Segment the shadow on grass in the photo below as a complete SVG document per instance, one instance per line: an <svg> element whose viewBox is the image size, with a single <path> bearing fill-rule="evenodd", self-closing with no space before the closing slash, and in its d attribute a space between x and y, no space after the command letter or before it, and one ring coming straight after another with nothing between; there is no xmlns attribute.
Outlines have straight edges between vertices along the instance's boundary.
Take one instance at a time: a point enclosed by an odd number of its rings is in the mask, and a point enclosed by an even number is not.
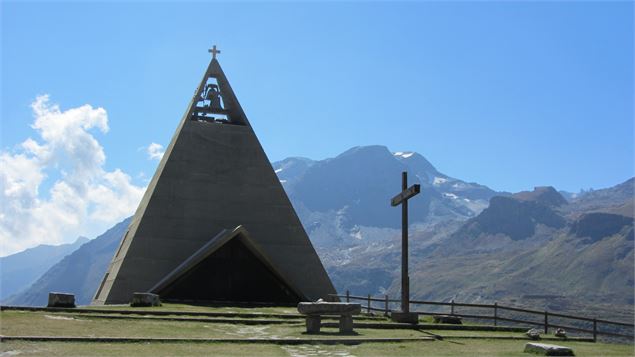
<svg viewBox="0 0 635 357"><path fill-rule="evenodd" d="M422 329L418 329L414 330L417 331L421 333L432 337L436 339L437 340L444 340L443 336L426 331Z"/></svg>
<svg viewBox="0 0 635 357"><path fill-rule="evenodd" d="M465 345L467 344L455 341L448 341L446 340L445 342L453 344L461 345Z"/></svg>
<svg viewBox="0 0 635 357"><path fill-rule="evenodd" d="M300 334L307 336L361 336L359 333L355 332L343 333L336 331L321 331L317 333L311 333L303 332Z"/></svg>
<svg viewBox="0 0 635 357"><path fill-rule="evenodd" d="M290 308L297 307L297 304L293 303L278 303L256 302L242 302L220 301L209 301L187 300L173 300L167 299L161 301L166 303L181 304L203 307L216 307L214 308L232 307L250 309L260 309L264 307L281 307Z"/></svg>

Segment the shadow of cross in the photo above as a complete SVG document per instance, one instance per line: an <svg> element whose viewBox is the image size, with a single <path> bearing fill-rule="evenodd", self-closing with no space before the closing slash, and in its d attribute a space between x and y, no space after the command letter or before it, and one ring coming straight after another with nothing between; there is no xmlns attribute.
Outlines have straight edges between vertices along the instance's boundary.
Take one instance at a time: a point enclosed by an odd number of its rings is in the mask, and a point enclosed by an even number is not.
<svg viewBox="0 0 635 357"><path fill-rule="evenodd" d="M397 206L401 204L402 208L402 256L401 283L402 287L401 306L402 312L407 313L409 312L409 286L408 263L408 200L416 195L420 192L420 185L417 183L407 188L407 172L403 171L402 174L402 192L401 192L391 199L391 206Z"/></svg>

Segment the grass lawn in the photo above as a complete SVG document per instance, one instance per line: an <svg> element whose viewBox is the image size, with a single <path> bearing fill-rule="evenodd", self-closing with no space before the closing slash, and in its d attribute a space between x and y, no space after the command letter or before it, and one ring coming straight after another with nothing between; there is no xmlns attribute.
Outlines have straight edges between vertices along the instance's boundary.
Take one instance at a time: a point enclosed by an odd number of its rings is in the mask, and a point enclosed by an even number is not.
<svg viewBox="0 0 635 357"><path fill-rule="evenodd" d="M271 345L225 344L211 343L207 344L191 343L86 343L60 342L15 342L2 343L0 350L4 352L13 351L13 354L7 354L7 356L74 356L285 356L290 356L281 346Z"/></svg>
<svg viewBox="0 0 635 357"><path fill-rule="evenodd" d="M527 340L467 339L452 339L452 336L514 336L523 337L522 333L507 332L446 330L426 329L422 331L407 329L378 329L358 328L356 338L413 338L426 337L432 334L444 336L445 340L396 343L364 343L357 345L335 345L313 344L289 345L238 343L173 343L153 342L149 343L43 342L9 341L0 344L0 357L19 356L237 356L335 356L339 357L362 356L532 356L522 352ZM306 335L303 319L292 319L282 324L265 324L249 325L241 323L154 320L148 319L112 319L92 317L88 314L63 312L33 311L10 311L0 311L0 334L7 336L29 335L35 336L194 338L239 338L326 339L350 338L337 334L337 328L323 328L324 333L319 335ZM633 345L561 341L545 341L573 348L577 356L634 356ZM159 308L134 308L135 311L226 312L272 313L297 313L293 308L277 307L251 308L212 307L167 304ZM127 306L110 306L106 309L133 309ZM377 319L388 323L388 319Z"/></svg>
<svg viewBox="0 0 635 357"><path fill-rule="evenodd" d="M191 356L289 356L295 357L316 355L344 357L353 356L508 356L534 356L523 352L525 341L470 340L397 343L371 343L356 345L284 345L248 344L190 343L80 343L58 342L5 342L0 347L0 351L14 351L11 355L28 356ZM568 342L564 345L572 348L579 357L590 356L594 357L605 356L634 356L633 345L603 344Z"/></svg>
<svg viewBox="0 0 635 357"><path fill-rule="evenodd" d="M90 337L147 337L200 338L238 338L261 337L290 338L305 338L303 321L277 325L251 325L205 322L171 321L143 319L120 319L114 320L88 317L78 314L40 312L4 311L0 314L1 322L0 328L0 334L10 336L57 336ZM356 329L357 337L422 337L426 335L416 330L396 330ZM349 337L335 334L338 328L323 328L324 334L316 337L332 338Z"/></svg>
<svg viewBox="0 0 635 357"><path fill-rule="evenodd" d="M438 335L445 337L458 336L490 336L494 337L499 336L526 337L525 333L511 332L485 331L475 331L453 330L441 330L427 329L423 329L422 332L431 334ZM553 337L553 335L548 335L549 337Z"/></svg>

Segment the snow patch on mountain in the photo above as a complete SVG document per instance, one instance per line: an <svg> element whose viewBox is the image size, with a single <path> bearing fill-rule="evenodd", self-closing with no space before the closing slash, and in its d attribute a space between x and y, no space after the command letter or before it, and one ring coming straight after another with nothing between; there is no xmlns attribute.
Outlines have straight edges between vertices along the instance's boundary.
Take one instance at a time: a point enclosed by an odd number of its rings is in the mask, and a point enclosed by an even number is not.
<svg viewBox="0 0 635 357"><path fill-rule="evenodd" d="M446 178L438 177L434 177L433 181L433 185L438 186L439 186L447 182L448 180Z"/></svg>
<svg viewBox="0 0 635 357"><path fill-rule="evenodd" d="M415 152L396 152L392 154L395 156L401 157L403 158L407 158L411 157L414 153Z"/></svg>

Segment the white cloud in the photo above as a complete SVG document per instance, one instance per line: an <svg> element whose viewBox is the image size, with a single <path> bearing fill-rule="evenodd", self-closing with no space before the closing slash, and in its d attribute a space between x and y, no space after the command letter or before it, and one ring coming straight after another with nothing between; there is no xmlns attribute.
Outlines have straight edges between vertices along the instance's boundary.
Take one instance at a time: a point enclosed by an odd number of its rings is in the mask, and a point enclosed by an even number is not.
<svg viewBox="0 0 635 357"><path fill-rule="evenodd" d="M156 159L157 160L161 160L164 154L164 150L163 145L152 142L146 149L147 155L148 153L148 158L152 160Z"/></svg>
<svg viewBox="0 0 635 357"><path fill-rule="evenodd" d="M38 141L28 138L12 151L0 151L0 255L4 256L40 244L59 244L73 241L80 235L93 236L100 233L122 219L132 214L146 189L132 184L130 176L120 170L106 171L104 165L106 158L103 148L90 132L96 129L104 133L108 132L108 118L105 110L87 105L63 111L57 105L49 103L49 96L38 96L31 106L35 119L31 126L39 136ZM40 192L43 187L49 187L45 193Z"/></svg>

